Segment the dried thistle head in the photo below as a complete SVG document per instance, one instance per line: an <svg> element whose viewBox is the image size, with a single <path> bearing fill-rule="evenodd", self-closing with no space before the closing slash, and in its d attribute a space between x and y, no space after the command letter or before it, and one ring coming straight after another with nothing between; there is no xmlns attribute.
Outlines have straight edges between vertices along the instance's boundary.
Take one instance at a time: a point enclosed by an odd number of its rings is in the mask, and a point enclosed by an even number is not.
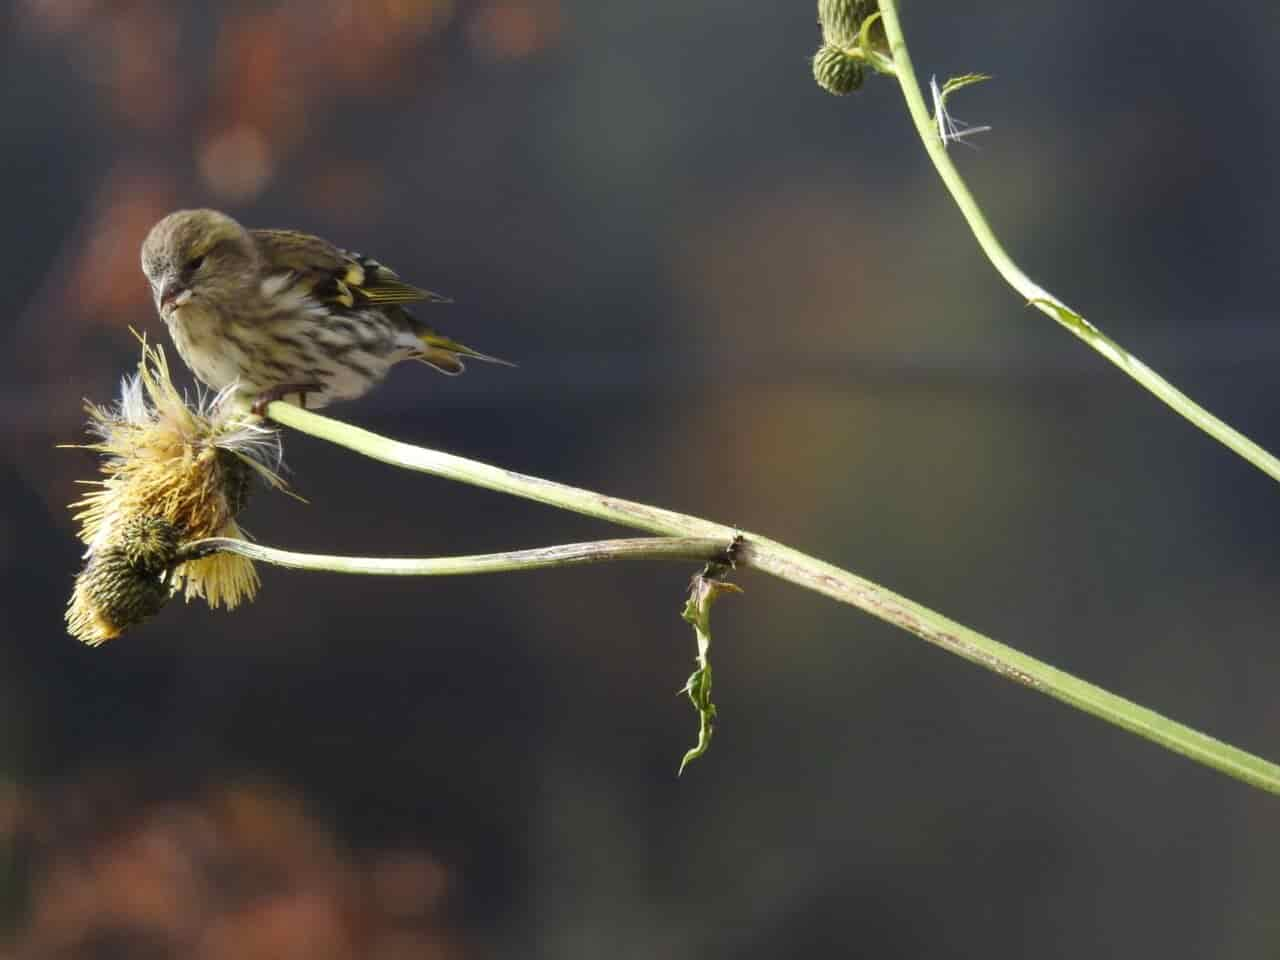
<svg viewBox="0 0 1280 960"><path fill-rule="evenodd" d="M73 635L92 646L120 635L128 627L140 623L157 613L171 595L171 569L179 547L177 530L166 521L155 517L137 516L120 522L116 527L116 537L93 553L76 580L67 614L68 629Z"/></svg>
<svg viewBox="0 0 1280 960"><path fill-rule="evenodd" d="M78 577L66 618L70 632L88 644L102 643L155 613L170 595L182 588L187 599L202 597L213 607L224 604L230 609L254 595L259 582L251 561L222 553L175 564L181 543L213 536L244 538L235 518L245 503L255 475L280 488L281 449L277 433L244 414L224 392L211 398L201 394L193 408L172 383L163 349L145 344L137 375L124 379L120 401L112 406L87 405L91 429L99 441L86 446L103 454L102 480L90 481L96 488L73 505L81 539L87 544L85 568Z"/></svg>

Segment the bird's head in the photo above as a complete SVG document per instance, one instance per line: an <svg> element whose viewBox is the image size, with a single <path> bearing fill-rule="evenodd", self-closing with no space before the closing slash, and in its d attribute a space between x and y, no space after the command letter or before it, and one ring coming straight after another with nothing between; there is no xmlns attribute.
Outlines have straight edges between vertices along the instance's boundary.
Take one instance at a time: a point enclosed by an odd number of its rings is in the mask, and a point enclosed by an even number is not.
<svg viewBox="0 0 1280 960"><path fill-rule="evenodd" d="M245 285L253 282L257 266L257 252L251 235L235 220L213 209L179 210L163 218L151 230L141 248L142 269L150 284L157 309L167 322L175 313L193 301L214 304L227 297L234 297Z"/></svg>

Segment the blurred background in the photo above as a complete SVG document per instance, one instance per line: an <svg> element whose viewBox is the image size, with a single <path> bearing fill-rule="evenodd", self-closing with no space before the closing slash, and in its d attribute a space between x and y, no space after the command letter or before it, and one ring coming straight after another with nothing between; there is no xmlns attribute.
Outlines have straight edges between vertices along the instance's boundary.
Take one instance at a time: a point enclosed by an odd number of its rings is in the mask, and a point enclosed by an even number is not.
<svg viewBox="0 0 1280 960"><path fill-rule="evenodd" d="M264 570L260 598L233 614L180 603L105 648L85 649L65 633L62 613L81 554L67 507L97 466L81 442L84 398L108 402L139 356L130 325L167 344L136 259L149 225L176 206L216 205L250 225L301 227L386 260L409 279L454 297L430 317L464 342L519 362L448 379L408 364L364 400L327 411L401 439L755 529L867 576L1027 652L1248 749L1280 759L1276 484L1195 431L1006 289L983 259L924 156L891 81L839 100L816 89L807 62L818 42L814 4L450 0L10 0L0 8L0 280L11 295L1 355L0 604L0 956L19 958L1030 956L1118 955L1252 957L1279 953L1277 801L968 665L855 611L756 575L715 611L719 735L708 755L674 777L697 721L678 690L692 666L693 635L678 615L691 568L644 563L473 579L380 581ZM1121 3L1083 14L1077 4L909 4L905 27L924 78L981 70L997 79L956 95L953 113L995 130L953 151L1008 247L1030 273L1195 397L1270 449L1280 449L1274 279L1280 252L1279 14L1273 4ZM617 534L600 523L374 464L296 434L284 439L296 500L262 490L241 520L262 542L306 551L422 556L516 548Z"/></svg>

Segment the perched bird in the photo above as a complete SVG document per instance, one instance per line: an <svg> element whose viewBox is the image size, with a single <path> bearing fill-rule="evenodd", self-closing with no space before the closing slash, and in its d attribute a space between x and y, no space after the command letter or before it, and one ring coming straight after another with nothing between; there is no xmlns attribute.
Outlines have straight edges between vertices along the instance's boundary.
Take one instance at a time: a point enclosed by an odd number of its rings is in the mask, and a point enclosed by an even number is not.
<svg viewBox="0 0 1280 960"><path fill-rule="evenodd" d="M172 212L153 226L141 248L142 269L150 283L157 309L166 323L179 354L198 379L217 391L232 385L261 413L270 401L298 396L300 406L320 407L332 401L358 397L374 387L394 364L407 358L422 361L449 375L463 372L463 357L507 364L435 332L412 315L403 305L416 302L447 302L447 298L407 284L394 271L371 258L345 251L318 237L290 230L248 230L229 216L211 209Z"/></svg>

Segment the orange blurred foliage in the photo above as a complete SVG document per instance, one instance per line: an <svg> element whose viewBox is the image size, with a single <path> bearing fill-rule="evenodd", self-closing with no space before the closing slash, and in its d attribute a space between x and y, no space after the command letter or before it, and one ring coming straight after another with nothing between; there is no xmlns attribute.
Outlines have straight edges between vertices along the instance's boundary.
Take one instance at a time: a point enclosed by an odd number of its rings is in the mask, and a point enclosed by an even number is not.
<svg viewBox="0 0 1280 960"><path fill-rule="evenodd" d="M558 0L498 0L479 10L469 26L473 45L494 59L518 59L531 56L553 45L558 38L562 27L562 14Z"/></svg>
<svg viewBox="0 0 1280 960"><path fill-rule="evenodd" d="M391 850L358 857L342 855L329 830L312 817L296 794L276 784L257 782L217 784L182 802L138 803L123 780L102 780L67 784L45 795L28 794L8 837L26 848L30 867L30 909L13 942L14 958L93 956L105 941L117 945L124 955L286 960L290 958L461 957L467 952L442 915L452 881L450 870L422 850Z"/></svg>

